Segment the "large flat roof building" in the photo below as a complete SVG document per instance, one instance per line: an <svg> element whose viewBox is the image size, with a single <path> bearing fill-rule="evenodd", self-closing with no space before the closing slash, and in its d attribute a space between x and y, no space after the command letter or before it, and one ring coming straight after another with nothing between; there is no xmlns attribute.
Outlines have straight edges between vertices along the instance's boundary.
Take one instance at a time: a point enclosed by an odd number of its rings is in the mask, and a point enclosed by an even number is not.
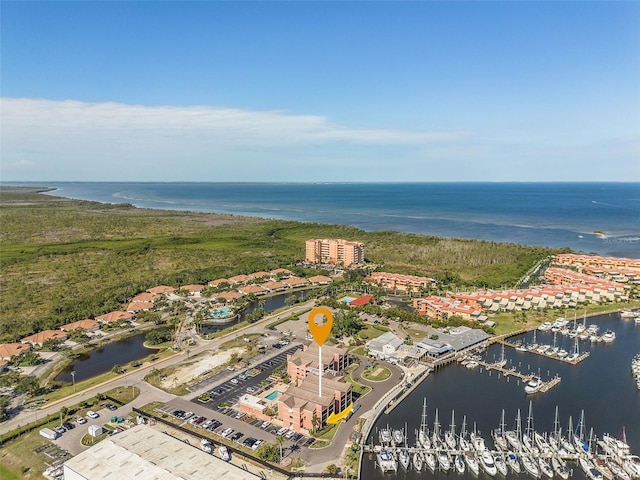
<svg viewBox="0 0 640 480"><path fill-rule="evenodd" d="M310 239L306 241L306 253L305 262L315 264L319 263L326 264L340 264L345 267L364 263L364 245L363 243L341 239Z"/></svg>
<svg viewBox="0 0 640 480"><path fill-rule="evenodd" d="M262 478L181 441L146 425L139 425L107 438L76 456L66 461L64 465L64 480L101 480L124 479L149 480L202 480L214 478L229 480L252 480Z"/></svg>

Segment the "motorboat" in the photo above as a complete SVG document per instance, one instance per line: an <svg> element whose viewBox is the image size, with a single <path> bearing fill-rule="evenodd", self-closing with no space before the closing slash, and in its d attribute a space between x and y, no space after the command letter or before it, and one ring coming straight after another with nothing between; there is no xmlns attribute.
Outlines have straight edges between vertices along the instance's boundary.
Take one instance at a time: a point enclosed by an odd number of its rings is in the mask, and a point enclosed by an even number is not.
<svg viewBox="0 0 640 480"><path fill-rule="evenodd" d="M480 463L484 471L490 476L495 476L497 472L497 468L494 459L489 450L485 449L478 453L479 459L480 459Z"/></svg>
<svg viewBox="0 0 640 480"><path fill-rule="evenodd" d="M532 394L536 393L542 389L544 385L544 382L538 377L534 376L527 384L524 389L527 394Z"/></svg>
<svg viewBox="0 0 640 480"><path fill-rule="evenodd" d="M395 445L401 445L404 441L404 434L403 430L399 429L396 429L392 431L392 438Z"/></svg>
<svg viewBox="0 0 640 480"><path fill-rule="evenodd" d="M231 457L228 450L225 445L220 445L219 449L218 447L218 452L222 460L227 462L230 461Z"/></svg>
<svg viewBox="0 0 640 480"><path fill-rule="evenodd" d="M540 331L548 331L552 329L552 324L549 322L545 322L536 328Z"/></svg>
<svg viewBox="0 0 640 480"><path fill-rule="evenodd" d="M377 461L379 466L383 472L392 471L397 471L397 463L395 459L386 449L382 449L380 453L377 454Z"/></svg>
<svg viewBox="0 0 640 480"><path fill-rule="evenodd" d="M386 429L381 429L379 435L381 444L388 444L391 442L392 438L391 432L388 428Z"/></svg>
<svg viewBox="0 0 640 480"><path fill-rule="evenodd" d="M625 457L623 465L624 470L632 477L640 477L640 458L636 455L629 455Z"/></svg>
<svg viewBox="0 0 640 480"><path fill-rule="evenodd" d="M440 469L446 472L451 468L451 460L448 453L444 450L443 449L439 449L438 451L437 449L437 459ZM445 445L441 445L442 448Z"/></svg>
<svg viewBox="0 0 640 480"><path fill-rule="evenodd" d="M211 454L213 451L213 446L208 439L206 439L202 438L200 443L203 450L204 451L207 453Z"/></svg>
<svg viewBox="0 0 640 480"><path fill-rule="evenodd" d="M479 465L474 453L471 451L466 451L464 455L464 459L468 469L472 473L477 476L479 473Z"/></svg>
<svg viewBox="0 0 640 480"><path fill-rule="evenodd" d="M550 477L548 478L553 478L554 472L553 468L552 467L548 462L547 460L542 457L538 457L538 463L541 473L545 476Z"/></svg>
<svg viewBox="0 0 640 480"><path fill-rule="evenodd" d="M521 472L521 467L520 462L517 455L512 451L508 451L507 453L506 460L507 463L511 469L515 474L520 474Z"/></svg>
<svg viewBox="0 0 640 480"><path fill-rule="evenodd" d="M398 460L401 466L406 470L408 470L411 462L409 453L407 449L401 449L399 452L398 456Z"/></svg>
<svg viewBox="0 0 640 480"><path fill-rule="evenodd" d="M508 473L508 469L507 464L501 454L496 453L493 457L494 459L494 463L497 470L501 475L506 476Z"/></svg>
<svg viewBox="0 0 640 480"><path fill-rule="evenodd" d="M421 471L423 467L423 458L420 452L415 452L412 459L413 461L413 466L416 471Z"/></svg>
<svg viewBox="0 0 640 480"><path fill-rule="evenodd" d="M604 332L601 338L604 343L611 343L616 339L616 335L614 331L609 329Z"/></svg>
<svg viewBox="0 0 640 480"><path fill-rule="evenodd" d="M462 454L459 454L454 457L454 465L456 472L463 475L466 469L465 464L465 462Z"/></svg>

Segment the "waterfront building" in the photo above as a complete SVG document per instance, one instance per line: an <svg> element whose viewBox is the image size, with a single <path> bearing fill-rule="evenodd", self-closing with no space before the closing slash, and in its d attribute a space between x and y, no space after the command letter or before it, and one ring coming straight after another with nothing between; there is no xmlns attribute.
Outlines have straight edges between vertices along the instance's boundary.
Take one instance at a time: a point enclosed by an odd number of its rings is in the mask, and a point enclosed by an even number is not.
<svg viewBox="0 0 640 480"><path fill-rule="evenodd" d="M460 353L468 349L476 347L481 345L487 341L489 337L487 333L479 329L472 329L466 326L452 327L442 330L437 330L429 326L427 328L427 334L416 346L424 352L424 354L433 357L437 357L450 352Z"/></svg>
<svg viewBox="0 0 640 480"><path fill-rule="evenodd" d="M239 292L246 295L252 294L257 295L261 295L265 294L269 292L270 291L262 286L252 284L254 285L249 285L240 287L238 288L238 292Z"/></svg>
<svg viewBox="0 0 640 480"><path fill-rule="evenodd" d="M344 240L345 239L310 239L306 241L306 250L305 263L316 264L339 264L344 267L348 267L364 263L364 244L360 242Z"/></svg>
<svg viewBox="0 0 640 480"><path fill-rule="evenodd" d="M292 384L299 384L311 374L318 375L320 371L319 358L319 346L314 342L291 354L287 355L287 373L291 380ZM322 369L323 375L329 373L336 374L346 368L350 363L350 356L347 349L333 345L329 343L325 343L322 347Z"/></svg>
<svg viewBox="0 0 640 480"><path fill-rule="evenodd" d="M623 258L613 257L607 257L592 255L570 254L558 254L553 257L552 262L557 265L573 267L580 271L588 267L599 268L605 270L623 270L640 272L640 259Z"/></svg>
<svg viewBox="0 0 640 480"><path fill-rule="evenodd" d="M283 280L282 281L284 284L291 288L299 287L307 285L309 283L307 279L302 278L298 277L290 277Z"/></svg>
<svg viewBox="0 0 640 480"><path fill-rule="evenodd" d="M322 275L319 275L311 277L308 279L312 284L319 285L326 285L331 283L332 282L332 278Z"/></svg>
<svg viewBox="0 0 640 480"><path fill-rule="evenodd" d="M393 333L389 331L367 342L366 346L369 351L369 355L382 360L397 360L397 353L399 349L403 344L403 340Z"/></svg>
<svg viewBox="0 0 640 480"><path fill-rule="evenodd" d="M436 281L431 278L411 275L407 275L383 272L372 272L370 276L364 279L363 281L368 283L377 285L389 291L414 292L418 292L431 286L435 285Z"/></svg>
<svg viewBox="0 0 640 480"><path fill-rule="evenodd" d="M482 307L478 302L471 298L460 299L449 297L430 296L423 299L414 299L413 306L419 314L425 316L431 320L445 320L450 317L455 315L467 320L480 320Z"/></svg>
<svg viewBox="0 0 640 480"><path fill-rule="evenodd" d="M278 281L270 281L262 284L262 287L272 292L280 291L284 290L288 288L288 285L282 282Z"/></svg>
<svg viewBox="0 0 640 480"><path fill-rule="evenodd" d="M320 429L327 425L327 421L331 414L342 412L352 403L352 386L341 377L322 377L322 395L319 394L318 378L314 377L307 377L297 385L292 382L284 393L280 395L278 402L278 419L282 421L283 426L298 432L302 430L310 431L314 429Z"/></svg>
<svg viewBox="0 0 640 480"><path fill-rule="evenodd" d="M219 300L223 300L227 302L230 302L238 299L243 297L244 295L245 294L238 292L230 291L228 292L223 292L216 294L216 298Z"/></svg>
<svg viewBox="0 0 640 480"><path fill-rule="evenodd" d="M122 431L117 435L108 437L65 462L63 474L66 480L98 480L134 478L140 479L187 480L203 480L213 478L223 478L227 480L252 480L262 478L191 445L146 425L137 425L129 429Z"/></svg>

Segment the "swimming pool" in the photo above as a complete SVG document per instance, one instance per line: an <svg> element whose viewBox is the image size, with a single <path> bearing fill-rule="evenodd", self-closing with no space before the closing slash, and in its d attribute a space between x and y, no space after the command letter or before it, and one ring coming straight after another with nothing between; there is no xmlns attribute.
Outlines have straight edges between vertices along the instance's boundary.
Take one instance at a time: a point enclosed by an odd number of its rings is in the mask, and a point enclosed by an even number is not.
<svg viewBox="0 0 640 480"><path fill-rule="evenodd" d="M357 298L353 297L346 296L339 300L339 301L343 303L348 304Z"/></svg>
<svg viewBox="0 0 640 480"><path fill-rule="evenodd" d="M276 390L265 396L265 398L271 401L275 400L281 392Z"/></svg>
<svg viewBox="0 0 640 480"><path fill-rule="evenodd" d="M228 307L221 307L216 309L215 309L212 314L213 319L214 318L222 318L226 317L230 315L230 308Z"/></svg>

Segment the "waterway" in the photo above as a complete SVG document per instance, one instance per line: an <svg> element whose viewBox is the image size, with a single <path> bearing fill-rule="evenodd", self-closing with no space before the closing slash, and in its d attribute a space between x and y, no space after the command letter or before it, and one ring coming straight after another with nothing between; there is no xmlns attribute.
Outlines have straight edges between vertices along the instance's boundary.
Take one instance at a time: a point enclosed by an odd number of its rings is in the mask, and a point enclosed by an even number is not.
<svg viewBox="0 0 640 480"><path fill-rule="evenodd" d="M561 425L566 434L570 415L576 427L582 410L584 410L586 432L593 428L594 434L600 437L606 432L620 437L624 426L633 453L640 454L640 395L630 371L631 360L640 350L640 327L632 321L620 319L617 313L587 318L587 325L594 323L600 325L600 335L609 328L616 332L617 338L612 344L580 342L580 351L590 351L590 356L577 366L525 352L518 352L510 348L505 348L505 357L518 371L540 373L544 381L558 373L562 382L546 393L527 395L521 382L512 377L508 380L494 371L490 373L480 369L470 370L458 364L451 365L431 374L395 409L387 415L381 415L373 427L369 442L377 443L377 432L388 425L392 428L403 428L407 423L409 434L409 445L415 446L415 430L420 427L423 398L427 398L428 427L431 431L437 407L442 431L450 427L452 410L455 410L456 432L460 431L463 414L467 420L467 431L473 431L474 423L488 445L492 447L491 430L498 427L502 410L505 409L506 429L514 429L517 410L521 411L523 430L526 425L530 399L533 411L533 427L538 431L553 432L555 407L559 407ZM382 474L373 455L364 455L361 478L368 480L392 478L415 480L428 477L439 478L467 478L456 474L404 471L400 466L397 473ZM484 358L490 362L500 358L501 347L497 344L490 347ZM553 344L553 334L549 332L537 332L537 342ZM570 352L575 340L558 335L558 344ZM578 465L569 463L574 470L573 479L586 479ZM525 339L530 343L533 334L528 332ZM481 472L480 477L488 479L487 475ZM531 478L521 473L521 479ZM518 477L509 472L509 478Z"/></svg>
<svg viewBox="0 0 640 480"><path fill-rule="evenodd" d="M299 300L304 301L307 295L307 291L303 290L301 291L293 292L289 291L284 293L258 299L255 300L246 306L244 310L237 316L227 321L223 322L222 319L216 321L217 323L206 324L201 327L202 334L205 334L215 332L227 328L245 320L246 316L251 313L260 308L259 299L264 301L263 307L266 314L287 306L286 299L294 294Z"/></svg>
<svg viewBox="0 0 640 480"><path fill-rule="evenodd" d="M99 348L82 355L76 359L55 378L55 381L72 383L73 380L70 372L75 371L75 383L104 373L110 371L114 365L124 365L130 362L144 358L153 353L155 349L148 348L143 345L148 331L109 343Z"/></svg>

